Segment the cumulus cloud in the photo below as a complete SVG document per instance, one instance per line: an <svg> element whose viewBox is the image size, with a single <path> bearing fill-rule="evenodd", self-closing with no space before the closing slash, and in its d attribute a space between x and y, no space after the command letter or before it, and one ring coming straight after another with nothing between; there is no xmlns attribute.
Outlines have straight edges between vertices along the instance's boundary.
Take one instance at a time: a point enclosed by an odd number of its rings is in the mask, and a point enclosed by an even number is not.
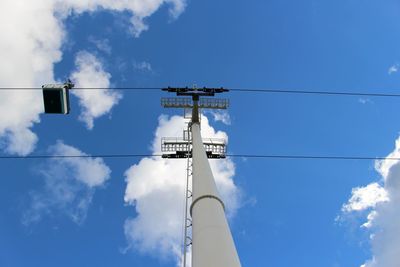
<svg viewBox="0 0 400 267"><path fill-rule="evenodd" d="M112 90L90 90L79 89L75 90L72 90L72 93L79 98L79 103L83 110L79 118L84 122L85 122L88 129L92 129L94 126L94 119L110 112L113 106L117 104L122 97L122 95ZM110 84L110 80L111 76L108 72L104 71L102 63L92 54L82 50L77 56L75 61L76 69L71 75L76 87L79 88L108 88Z"/></svg>
<svg viewBox="0 0 400 267"><path fill-rule="evenodd" d="M135 207L137 217L125 220L125 234L130 246L142 252L168 258L172 257L179 263L181 252L182 229L184 204L184 188L186 176L186 160L169 160L156 157L148 157L142 159L139 163L129 168L125 173L127 185L124 199L126 203ZM223 160L210 160L211 165L221 197L225 202L228 216L234 215L240 204L240 191L234 183L233 178L235 171L234 163L229 159ZM177 137L182 136L182 130L186 128L185 119L179 116L170 117L160 116L159 123L152 146L152 150L154 154L160 153L160 137ZM202 137L227 138L227 133L220 131L215 131L209 124L207 117L202 116Z"/></svg>
<svg viewBox="0 0 400 267"><path fill-rule="evenodd" d="M388 197L387 192L382 186L377 183L372 183L364 187L357 187L352 189L352 195L347 204L344 205L342 209L344 212L361 211L366 210L370 208L375 208L377 204L383 202L388 201Z"/></svg>
<svg viewBox="0 0 400 267"><path fill-rule="evenodd" d="M231 125L231 119L229 114L228 111L224 110L210 110L206 112L209 113L213 116L214 121L221 122L226 125Z"/></svg>
<svg viewBox="0 0 400 267"><path fill-rule="evenodd" d="M114 12L127 12L131 17L131 31L136 38L148 27L144 20L155 12L163 5L169 5L171 17L176 18L183 12L186 4L186 0L134 0L130 1L122 0L47 0L35 1L13 0L1 0L0 5L0 30L1 34L0 51L1 55L0 68L0 87L39 87L45 83L54 82L53 66L63 58L61 48L66 36L64 24L65 19L72 14L80 14L86 12L94 12L100 10L106 10ZM35 123L39 123L39 116L43 111L41 92L32 90L21 91L13 90L1 90L0 95L0 138L1 148L10 153L25 155L33 151L38 138L31 130Z"/></svg>
<svg viewBox="0 0 400 267"><path fill-rule="evenodd" d="M41 1L40 3L33 2L4 0L0 2L0 30L1 34L0 51L2 60L0 62L0 87L27 87L38 86L44 81L53 81L53 64L62 58L59 49L63 35L59 24L53 15L50 7ZM1 90L0 95L0 135L2 146L8 153L26 155L33 151L38 138L30 129L34 124L39 122L39 114L43 111L41 95L41 91L25 90ZM44 33L52 33L50 36Z"/></svg>
<svg viewBox="0 0 400 267"><path fill-rule="evenodd" d="M84 221L89 207L96 189L102 187L110 177L111 171L101 158L79 158L53 158L44 166L39 170L39 174L43 177L44 185L42 189L38 191L32 191L30 194L30 207L24 214L22 220L23 224L27 225L38 222L46 215L52 215L56 212L67 216L75 223L80 224ZM53 155L86 156L88 155L74 147L67 145L60 141L48 150Z"/></svg>
<svg viewBox="0 0 400 267"><path fill-rule="evenodd" d="M142 32L148 30L148 25L143 21L148 17L155 13L159 8L165 4L170 6L169 12L173 18L177 18L184 11L186 4L186 0L133 0L129 1L123 0L99 0L95 1L89 0L58 0L56 4L58 11L62 14L66 15L71 13L75 13L79 14L85 12L93 12L97 10L102 9L118 12L128 12L132 15L130 20L131 24L130 32L138 38Z"/></svg>
<svg viewBox="0 0 400 267"><path fill-rule="evenodd" d="M22 126L18 126L14 128L4 127L2 132L0 129L0 135L3 140L1 147L5 148L5 151L11 154L27 155L33 151L37 142L38 138L31 130ZM29 127L32 126L33 122L32 121L25 124ZM2 108L0 108L1 113ZM33 121L39 120L37 119Z"/></svg>
<svg viewBox="0 0 400 267"><path fill-rule="evenodd" d="M377 183L372 183L364 187L356 188L352 190L352 195L348 203L343 206L344 213L355 212L366 212L367 216L367 222L362 225L371 231L372 259L360 266L365 267L397 267L400 260L400 208L400 162L391 158L400 158L400 138L397 138L394 151L389 154L385 160L377 161L375 168L382 178L382 186Z"/></svg>

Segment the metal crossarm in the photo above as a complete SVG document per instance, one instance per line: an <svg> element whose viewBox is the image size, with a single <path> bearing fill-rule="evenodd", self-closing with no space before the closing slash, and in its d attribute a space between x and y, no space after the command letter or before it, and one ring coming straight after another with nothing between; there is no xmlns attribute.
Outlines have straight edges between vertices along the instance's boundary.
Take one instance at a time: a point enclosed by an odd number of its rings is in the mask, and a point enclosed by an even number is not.
<svg viewBox="0 0 400 267"><path fill-rule="evenodd" d="M230 90L222 88L205 88L207 87L199 88L190 88L186 87L180 88L167 87L169 88L165 88L161 89L164 91L177 93L176 94L179 96L191 96L195 95L202 96L214 96L216 92L217 93L227 92Z"/></svg>

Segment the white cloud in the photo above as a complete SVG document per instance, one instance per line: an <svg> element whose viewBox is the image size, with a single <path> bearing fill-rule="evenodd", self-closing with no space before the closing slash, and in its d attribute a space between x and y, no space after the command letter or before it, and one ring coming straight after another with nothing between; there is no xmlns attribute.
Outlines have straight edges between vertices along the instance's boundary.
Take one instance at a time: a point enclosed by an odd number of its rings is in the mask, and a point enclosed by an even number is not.
<svg viewBox="0 0 400 267"><path fill-rule="evenodd" d="M141 61L143 62L134 62L133 65L134 69L141 70L139 71L144 71L153 72L152 67L150 63L145 61Z"/></svg>
<svg viewBox="0 0 400 267"><path fill-rule="evenodd" d="M53 81L53 64L62 58L59 49L63 35L59 24L52 14L52 6L44 1L34 2L4 0L0 2L0 30L1 34L0 49L1 58L0 65L0 87L26 87L39 86L42 81ZM25 155L33 151L38 138L30 129L34 123L39 123L39 114L43 112L41 92L32 90L1 90L0 95L0 136L3 140L5 150L10 153ZM44 34L49 32L53 34Z"/></svg>
<svg viewBox="0 0 400 267"><path fill-rule="evenodd" d="M57 10L65 16L73 12L79 14L85 12L92 12L103 9L119 12L128 11L131 15L131 20L130 18L131 26L130 31L134 36L139 37L142 32L148 30L148 25L143 21L148 17L155 13L160 7L167 3L170 7L169 11L172 17L176 18L184 11L186 4L186 0L133 0L129 1L125 0L100 0L96 1L90 0L57 0Z"/></svg>
<svg viewBox="0 0 400 267"><path fill-rule="evenodd" d="M355 211L356 212L368 210L367 222L362 225L371 231L372 259L368 261L362 266L367 267L397 267L400 260L400 202L400 162L397 160L392 160L389 158L396 158L400 157L400 139L398 137L394 151L388 155L386 159L376 162L376 169L383 179L383 188L376 183L373 183L363 188L359 188L353 189L353 193L348 204L344 206L344 211L347 212Z"/></svg>
<svg viewBox="0 0 400 267"><path fill-rule="evenodd" d="M98 50L103 52L107 54L111 54L112 50L109 39L98 39L93 36L89 36L88 41L94 44Z"/></svg>
<svg viewBox="0 0 400 267"><path fill-rule="evenodd" d="M83 110L79 119L86 123L87 129L92 129L94 126L94 119L104 115L110 112L113 106L117 104L122 97L119 93L112 90L92 90L88 89L86 90L79 89L75 90L72 90L72 93L79 98L79 103ZM93 54L84 51L77 54L75 62L77 70L71 74L71 76L77 88L108 88L110 84L110 80L111 76L108 72L104 71L102 64Z"/></svg>
<svg viewBox="0 0 400 267"><path fill-rule="evenodd" d="M23 224L27 225L38 222L45 216L55 213L60 213L68 217L77 224L81 224L85 219L89 207L96 189L104 185L106 181L110 178L111 171L101 158L89 158L56 158L49 160L46 166L42 167L39 171L44 180L44 187L38 191L34 191L30 193L30 208L23 214ZM56 145L50 148L51 155L87 156L88 155L71 146L66 145L59 140Z"/></svg>
<svg viewBox="0 0 400 267"><path fill-rule="evenodd" d="M84 12L94 12L98 10L106 10L114 12L128 12L131 16L131 32L137 37L149 27L142 21L150 16L162 6L169 5L171 16L176 17L184 11L186 0L180 0L75 0L46 0L36 1L14 0L0 0L0 53L1 57L0 66L0 87L39 87L45 83L54 82L54 75L53 71L54 65L62 59L61 47L66 37L64 22L67 17L72 14L80 14ZM13 90L1 90L0 95L0 142L5 150L9 153L25 155L33 151L38 138L31 129L35 123L39 123L39 116L43 111L43 106L41 92L32 90L21 91Z"/></svg>
<svg viewBox="0 0 400 267"><path fill-rule="evenodd" d="M397 63L393 65L388 69L388 74L390 75L394 73L398 72L399 68L399 64Z"/></svg>
<svg viewBox="0 0 400 267"><path fill-rule="evenodd" d="M5 139L6 147L6 152L12 154L27 155L33 151L37 141L37 136L30 130L26 128L22 127L17 127L19 128L7 129L3 137Z"/></svg>
<svg viewBox="0 0 400 267"><path fill-rule="evenodd" d="M231 119L229 114L228 111L224 110L210 110L206 112L209 113L213 116L213 118L214 120L218 122L218 121L221 122L226 125L231 125Z"/></svg>
<svg viewBox="0 0 400 267"><path fill-rule="evenodd" d="M377 204L383 202L388 201L388 196L386 190L377 183L372 183L364 187L357 187L352 189L352 195L347 204L344 205L342 209L345 212L359 211L363 211L371 208L375 208Z"/></svg>
<svg viewBox="0 0 400 267"><path fill-rule="evenodd" d="M170 160L154 157L144 158L137 164L129 168L125 173L127 185L125 196L125 202L135 207L138 216L125 221L125 233L130 246L142 252L162 257L173 257L178 263L180 259L180 248L182 237L182 232L184 196L184 187L186 176L186 160ZM233 216L239 206L240 191L232 179L235 173L234 163L229 159L223 160L210 160L211 165L220 194L225 203L228 216ZM159 123L152 146L152 151L156 154L160 153L160 137L181 137L183 129L187 127L182 116L174 116L170 118L166 116L160 116ZM202 116L202 137L227 138L226 133L214 130L209 124L207 117Z"/></svg>

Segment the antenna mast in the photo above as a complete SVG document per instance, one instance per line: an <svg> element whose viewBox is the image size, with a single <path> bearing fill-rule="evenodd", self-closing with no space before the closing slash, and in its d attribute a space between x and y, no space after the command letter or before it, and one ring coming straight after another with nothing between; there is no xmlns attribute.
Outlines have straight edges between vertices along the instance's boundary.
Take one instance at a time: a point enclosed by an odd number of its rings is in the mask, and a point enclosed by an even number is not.
<svg viewBox="0 0 400 267"><path fill-rule="evenodd" d="M161 90L174 93L178 96L188 96L185 98L164 98L160 101L165 108L188 108L192 109L192 114L188 129L189 136L188 140L168 139L163 137L162 144L162 151L166 153L163 158L192 158L192 201L190 209L192 232L192 238L187 237L188 218L185 219L184 267L186 267L186 248L188 239L191 240L192 248L192 267L241 267L240 262L224 211L225 207L223 202L219 196L212 171L207 158L225 158L226 152L225 140L202 139L200 129L200 114L199 109L203 108L220 109L226 109L230 103L225 99L219 99L207 98L219 93L230 91L222 88L173 88L169 87Z"/></svg>

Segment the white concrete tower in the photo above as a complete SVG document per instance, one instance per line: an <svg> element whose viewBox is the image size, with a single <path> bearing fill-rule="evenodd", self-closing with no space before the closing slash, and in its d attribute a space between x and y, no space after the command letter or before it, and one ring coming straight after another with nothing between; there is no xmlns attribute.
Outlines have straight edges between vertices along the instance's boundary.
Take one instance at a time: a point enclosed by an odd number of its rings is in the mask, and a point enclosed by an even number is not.
<svg viewBox="0 0 400 267"><path fill-rule="evenodd" d="M216 93L227 91L226 89L211 89L205 88L199 89L177 88L169 88L164 91L175 92L179 95L191 96L192 100L190 104L187 98L169 99L163 99L163 107L192 107L192 116L190 124L191 132L191 152L189 145L186 152L180 151L175 154L168 154L164 156L167 158L181 158L187 155L192 157L192 203L190 207L190 214L192 218L192 267L241 267L240 262L225 214L224 204L219 195L211 168L207 158L221 158L217 153L212 155L212 151L205 149L211 145L203 141L200 129L200 119L199 108L227 108L227 102L220 99L213 99L207 98L206 101L200 101L200 96L212 96ZM174 144L164 142L165 147L170 147ZM183 145L178 142L177 145Z"/></svg>
<svg viewBox="0 0 400 267"><path fill-rule="evenodd" d="M219 196L211 169L206 154L202 141L199 123L193 123L191 127L192 128L193 152L193 199L190 211L192 218L192 267L240 267L241 265L225 215L223 203Z"/></svg>

